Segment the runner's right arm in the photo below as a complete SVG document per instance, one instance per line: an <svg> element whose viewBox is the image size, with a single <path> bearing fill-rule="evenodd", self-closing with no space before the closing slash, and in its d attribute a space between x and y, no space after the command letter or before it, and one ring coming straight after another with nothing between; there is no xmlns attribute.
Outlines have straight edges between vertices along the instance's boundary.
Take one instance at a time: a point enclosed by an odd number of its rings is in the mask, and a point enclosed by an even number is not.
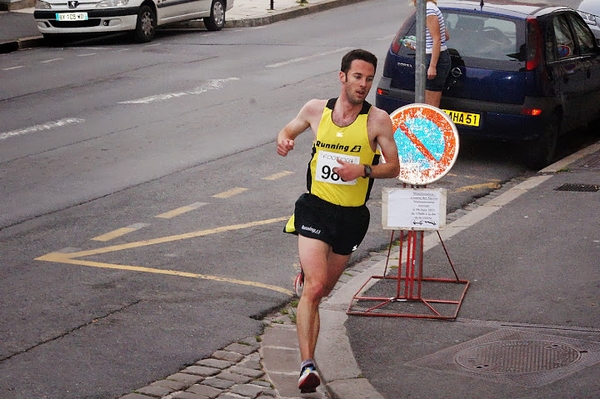
<svg viewBox="0 0 600 399"><path fill-rule="evenodd" d="M294 147L294 139L309 128L316 132L320 121L320 117L326 102L325 100L311 100L302 107L297 116L282 129L277 136L277 153L281 156L286 156Z"/></svg>

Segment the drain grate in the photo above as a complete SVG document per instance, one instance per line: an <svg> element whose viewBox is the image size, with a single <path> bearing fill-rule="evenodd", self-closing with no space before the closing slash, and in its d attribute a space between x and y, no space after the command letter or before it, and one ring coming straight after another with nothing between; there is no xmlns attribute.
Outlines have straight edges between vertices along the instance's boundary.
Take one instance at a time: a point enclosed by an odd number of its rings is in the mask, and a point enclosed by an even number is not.
<svg viewBox="0 0 600 399"><path fill-rule="evenodd" d="M560 191L586 192L596 192L600 190L600 185L588 184L576 184L566 183L556 188L555 190Z"/></svg>
<svg viewBox="0 0 600 399"><path fill-rule="evenodd" d="M571 167L577 169L600 169L600 153L595 153L589 154L573 164Z"/></svg>
<svg viewBox="0 0 600 399"><path fill-rule="evenodd" d="M404 364L408 366L427 368L495 382L513 384L528 387L538 387L546 385L596 364L600 362L600 342L589 341L513 329L501 329L466 342L444 349L416 360Z"/></svg>

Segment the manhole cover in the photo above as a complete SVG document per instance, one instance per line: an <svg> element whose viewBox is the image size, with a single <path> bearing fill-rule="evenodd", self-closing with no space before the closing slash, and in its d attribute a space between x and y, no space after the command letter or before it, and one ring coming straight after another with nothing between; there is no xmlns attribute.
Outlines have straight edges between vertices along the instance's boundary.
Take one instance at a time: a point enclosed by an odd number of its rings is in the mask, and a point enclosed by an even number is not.
<svg viewBox="0 0 600 399"><path fill-rule="evenodd" d="M581 353L575 348L565 344L548 341L528 340L513 340L507 341L493 342L464 349L456 354L455 361L461 366L476 372L509 373L527 373L545 371L567 366L581 359Z"/></svg>
<svg viewBox="0 0 600 399"><path fill-rule="evenodd" d="M600 362L600 330L596 334L596 339L591 341L556 335L543 334L526 330L503 328L473 339L406 363L407 366L422 367L500 383L507 383L530 387L538 387L546 385L572 374L583 370Z"/></svg>

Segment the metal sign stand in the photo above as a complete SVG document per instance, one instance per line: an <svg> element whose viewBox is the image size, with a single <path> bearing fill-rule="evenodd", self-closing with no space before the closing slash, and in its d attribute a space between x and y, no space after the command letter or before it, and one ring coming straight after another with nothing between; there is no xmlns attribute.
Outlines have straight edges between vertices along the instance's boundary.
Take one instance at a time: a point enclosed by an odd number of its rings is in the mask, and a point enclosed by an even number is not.
<svg viewBox="0 0 600 399"><path fill-rule="evenodd" d="M424 229L415 229L419 224L415 223L416 215L424 212L410 213L405 206L383 206L384 218L388 217L391 223L384 220L384 227L392 230L384 274L371 277L354 296L347 311L349 315L407 317L417 318L456 319L470 282L459 278L438 229L435 230L454 274L454 278L425 277L423 271ZM439 179L447 173L453 165L458 155L458 133L450 118L441 110L425 104L413 104L397 109L391 116L395 130L395 140L398 146L401 168L399 179L404 182L404 190L409 186L414 190L413 196L420 197L416 190L424 189L426 185ZM391 248L394 241L394 230L400 230L400 244L397 276L388 272ZM390 283L395 283L393 296L381 294L390 290ZM374 280L382 280L382 284L371 284ZM373 295L365 294L368 289ZM441 223L431 225L441 226Z"/></svg>
<svg viewBox="0 0 600 399"><path fill-rule="evenodd" d="M347 311L348 315L445 319L456 319L470 282L459 278L438 229L435 231L437 235L454 274L455 278L447 278L425 277L423 273L423 254L424 230L400 230L399 244L398 275L388 275L388 268L391 250L394 239L394 231L392 231L383 275L376 275L369 278L353 297ZM370 296L363 293L366 287L372 284L374 279L395 282L395 296ZM424 286L431 288L432 294L442 293L455 296L455 299L438 299L424 295ZM441 284L453 284L453 289L440 289ZM365 304L376 302L372 307ZM390 286L384 284L384 288ZM415 306L419 304L424 306Z"/></svg>

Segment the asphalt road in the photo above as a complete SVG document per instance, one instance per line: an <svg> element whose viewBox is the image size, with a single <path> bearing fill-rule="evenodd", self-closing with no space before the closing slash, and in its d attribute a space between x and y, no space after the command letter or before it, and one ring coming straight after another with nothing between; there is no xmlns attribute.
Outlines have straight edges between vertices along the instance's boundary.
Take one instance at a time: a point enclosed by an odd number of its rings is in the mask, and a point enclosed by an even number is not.
<svg viewBox="0 0 600 399"><path fill-rule="evenodd" d="M2 284L0 288L0 396L10 398L112 398L167 375L241 338L261 333L261 316L291 300L291 285L297 266L295 239L280 232L297 196L304 191L304 174L310 146L310 135L301 136L295 151L286 158L275 156L274 135L309 98L338 95L337 72L341 55L351 47L365 47L382 58L403 15L395 0L383 0L362 3L263 27L225 30L214 34L203 31L166 32L155 42L141 47L110 40L60 48L42 48L12 53L1 61L16 68L0 71L3 86L0 110L0 178L1 184L0 243ZM435 186L449 189L449 213L514 177L528 173L513 154L514 147L465 143L453 171ZM381 188L401 185L396 180L377 181L370 204L372 219L369 237L353 259L358 259L387 244L389 233L381 230Z"/></svg>

